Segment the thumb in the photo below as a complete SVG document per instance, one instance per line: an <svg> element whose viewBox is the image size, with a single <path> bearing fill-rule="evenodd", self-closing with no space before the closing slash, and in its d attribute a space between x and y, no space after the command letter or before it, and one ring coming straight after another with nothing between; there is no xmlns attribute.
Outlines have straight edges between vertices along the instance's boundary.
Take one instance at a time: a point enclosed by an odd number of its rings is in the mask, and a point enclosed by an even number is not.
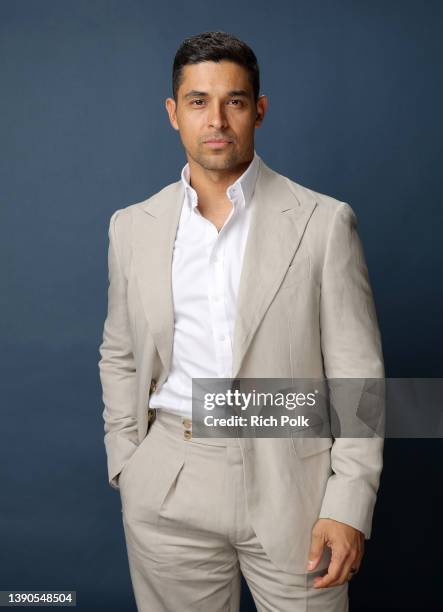
<svg viewBox="0 0 443 612"><path fill-rule="evenodd" d="M313 570L317 566L322 556L324 548L324 541L323 534L314 531L311 536L311 544L309 553L308 557L308 561L307 570Z"/></svg>

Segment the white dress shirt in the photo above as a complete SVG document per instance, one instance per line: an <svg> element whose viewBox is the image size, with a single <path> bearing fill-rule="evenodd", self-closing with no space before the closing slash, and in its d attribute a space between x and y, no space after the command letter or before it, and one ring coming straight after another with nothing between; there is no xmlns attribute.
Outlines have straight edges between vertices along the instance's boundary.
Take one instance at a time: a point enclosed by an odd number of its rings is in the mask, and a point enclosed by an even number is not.
<svg viewBox="0 0 443 612"><path fill-rule="evenodd" d="M192 378L230 378L232 374L232 356L236 303L245 245L248 233L260 158L254 149L254 157L246 170L225 192L232 203L232 209L220 231L198 211L198 195L190 184L190 171L188 162L183 168L181 174L185 194L174 245L172 267L172 287L174 311L174 334L171 366L168 378L150 397L149 408L164 409L190 418L192 414Z"/></svg>

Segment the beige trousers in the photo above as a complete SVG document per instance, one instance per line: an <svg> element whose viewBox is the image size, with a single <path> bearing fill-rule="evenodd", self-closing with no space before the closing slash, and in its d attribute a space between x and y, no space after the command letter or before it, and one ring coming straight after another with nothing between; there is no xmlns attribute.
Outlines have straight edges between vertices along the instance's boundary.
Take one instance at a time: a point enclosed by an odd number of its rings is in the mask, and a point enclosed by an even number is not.
<svg viewBox="0 0 443 612"><path fill-rule="evenodd" d="M160 410L150 410L151 422L148 434L123 468L119 478L123 522L131 579L138 612L239 612L241 572L247 582L259 612L348 612L348 584L321 589L312 587L313 578L326 570L295 575L283 572L272 563L258 540L250 522L245 492L241 449L236 438L192 438L192 423L179 416Z"/></svg>

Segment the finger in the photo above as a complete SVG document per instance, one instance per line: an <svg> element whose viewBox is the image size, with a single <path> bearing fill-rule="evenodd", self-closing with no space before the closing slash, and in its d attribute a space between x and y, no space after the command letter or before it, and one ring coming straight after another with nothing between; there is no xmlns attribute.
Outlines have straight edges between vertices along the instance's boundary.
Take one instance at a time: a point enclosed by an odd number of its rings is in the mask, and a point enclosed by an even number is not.
<svg viewBox="0 0 443 612"><path fill-rule="evenodd" d="M331 586L338 581L339 577L343 574L343 570L348 558L348 553L341 549L339 550L333 548L332 551L331 561L326 575L314 579L313 584L316 588L322 588Z"/></svg>
<svg viewBox="0 0 443 612"><path fill-rule="evenodd" d="M358 546L358 550L355 556L354 562L351 565L351 570L353 567L356 571L352 574L354 575L358 572L362 562L364 553L364 548L360 546Z"/></svg>
<svg viewBox="0 0 443 612"><path fill-rule="evenodd" d="M354 576L356 572L351 574L351 568L356 568L358 571L356 557L355 555L346 562L342 572L339 578L335 584L331 584L330 586L336 586L341 585L350 580Z"/></svg>
<svg viewBox="0 0 443 612"><path fill-rule="evenodd" d="M332 554L331 563L328 569L328 573L323 576L315 578L313 583L315 587L323 588L329 586L338 586L349 580L356 573L357 573L361 564L364 552L364 538L356 542L355 547L342 548L341 552L336 548L332 550ZM336 561L340 561L340 555L342 558L343 562L338 570L338 576L334 569L332 563L334 561L334 566L337 567ZM355 568L356 572L351 575L350 568Z"/></svg>
<svg viewBox="0 0 443 612"><path fill-rule="evenodd" d="M311 544L310 551L308 557L308 563L307 567L308 571L315 569L319 562L323 554L324 548L325 543L323 535L319 533L313 532L311 538Z"/></svg>

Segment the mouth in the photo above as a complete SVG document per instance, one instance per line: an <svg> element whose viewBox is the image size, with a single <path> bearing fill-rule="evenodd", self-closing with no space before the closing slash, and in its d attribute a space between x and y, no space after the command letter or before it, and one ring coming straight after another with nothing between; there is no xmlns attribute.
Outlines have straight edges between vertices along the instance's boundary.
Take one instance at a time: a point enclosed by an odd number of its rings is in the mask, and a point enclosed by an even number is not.
<svg viewBox="0 0 443 612"><path fill-rule="evenodd" d="M208 146L210 148L216 149L220 149L232 144L232 141L223 139L211 139L204 141L204 145Z"/></svg>

